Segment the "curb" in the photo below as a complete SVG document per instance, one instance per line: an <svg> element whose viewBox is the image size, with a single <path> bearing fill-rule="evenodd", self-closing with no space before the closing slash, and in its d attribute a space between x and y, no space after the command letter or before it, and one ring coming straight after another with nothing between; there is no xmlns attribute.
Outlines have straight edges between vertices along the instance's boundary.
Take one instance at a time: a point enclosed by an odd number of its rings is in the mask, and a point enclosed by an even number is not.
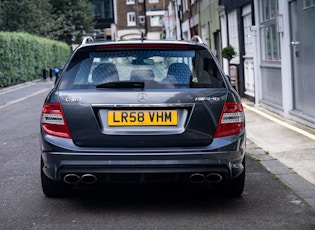
<svg viewBox="0 0 315 230"><path fill-rule="evenodd" d="M309 205L315 213L315 186L310 183L300 176L295 172L268 154L261 148L249 139L246 140L247 145L246 149L246 153L257 162L261 164L273 175L278 179L287 187L292 190L292 191Z"/></svg>
<svg viewBox="0 0 315 230"><path fill-rule="evenodd" d="M45 81L42 79L34 79L36 80L29 81L22 83L6 87L2 88L0 88L0 94L3 93L12 91L18 89L29 86L30 85L34 84Z"/></svg>

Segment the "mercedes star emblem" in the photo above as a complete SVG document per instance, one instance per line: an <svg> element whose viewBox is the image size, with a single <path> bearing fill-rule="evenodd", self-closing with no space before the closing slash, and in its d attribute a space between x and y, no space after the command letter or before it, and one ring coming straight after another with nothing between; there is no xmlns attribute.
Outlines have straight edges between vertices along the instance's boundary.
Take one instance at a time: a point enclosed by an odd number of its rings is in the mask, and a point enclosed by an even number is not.
<svg viewBox="0 0 315 230"><path fill-rule="evenodd" d="M148 95L145 93L141 93L139 94L138 94L137 98L138 102L143 103L145 103L148 99Z"/></svg>

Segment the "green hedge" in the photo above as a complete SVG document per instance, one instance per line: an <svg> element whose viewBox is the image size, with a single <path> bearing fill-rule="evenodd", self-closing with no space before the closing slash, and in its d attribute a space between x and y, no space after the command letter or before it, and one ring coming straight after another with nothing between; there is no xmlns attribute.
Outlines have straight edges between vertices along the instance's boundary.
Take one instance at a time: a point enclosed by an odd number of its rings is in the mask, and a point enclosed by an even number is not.
<svg viewBox="0 0 315 230"><path fill-rule="evenodd" d="M0 32L0 88L9 86L41 78L43 74L43 69L48 68L52 68L56 66L62 66L67 60L72 52L70 46L65 43L34 36L26 33L8 32Z"/></svg>

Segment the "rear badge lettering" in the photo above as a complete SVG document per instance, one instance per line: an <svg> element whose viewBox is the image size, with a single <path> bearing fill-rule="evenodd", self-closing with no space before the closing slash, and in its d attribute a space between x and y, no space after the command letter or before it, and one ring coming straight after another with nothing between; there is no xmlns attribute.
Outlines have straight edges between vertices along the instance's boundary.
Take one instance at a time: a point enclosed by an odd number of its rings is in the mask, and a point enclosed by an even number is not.
<svg viewBox="0 0 315 230"><path fill-rule="evenodd" d="M221 100L220 97L197 97L196 96L195 101L212 101L216 102Z"/></svg>
<svg viewBox="0 0 315 230"><path fill-rule="evenodd" d="M66 102L80 102L83 100L79 97L66 97L65 101L66 99Z"/></svg>

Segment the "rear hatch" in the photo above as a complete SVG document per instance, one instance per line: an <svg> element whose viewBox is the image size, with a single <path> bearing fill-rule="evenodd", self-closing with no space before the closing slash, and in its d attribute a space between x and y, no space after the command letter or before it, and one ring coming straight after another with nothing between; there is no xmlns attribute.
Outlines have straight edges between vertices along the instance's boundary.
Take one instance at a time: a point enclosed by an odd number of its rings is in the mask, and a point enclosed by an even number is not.
<svg viewBox="0 0 315 230"><path fill-rule="evenodd" d="M157 147L206 146L211 144L225 103L227 99L228 89L221 69L217 66L217 62L207 47L180 43L172 44L164 43L158 44L136 42L132 43L97 45L83 47L74 54L63 75L57 88L65 119L73 140L76 145L84 147ZM211 67L211 71L207 71Z"/></svg>
<svg viewBox="0 0 315 230"><path fill-rule="evenodd" d="M59 94L62 104L63 111L73 140L76 145L90 147L94 146L103 147L123 147L188 146L203 146L211 144L222 110L226 96L226 89L211 89L177 90L160 91L158 90L118 90L98 89L100 90L82 91L73 92L71 91L60 91ZM139 104L139 98L145 97L146 102Z"/></svg>

